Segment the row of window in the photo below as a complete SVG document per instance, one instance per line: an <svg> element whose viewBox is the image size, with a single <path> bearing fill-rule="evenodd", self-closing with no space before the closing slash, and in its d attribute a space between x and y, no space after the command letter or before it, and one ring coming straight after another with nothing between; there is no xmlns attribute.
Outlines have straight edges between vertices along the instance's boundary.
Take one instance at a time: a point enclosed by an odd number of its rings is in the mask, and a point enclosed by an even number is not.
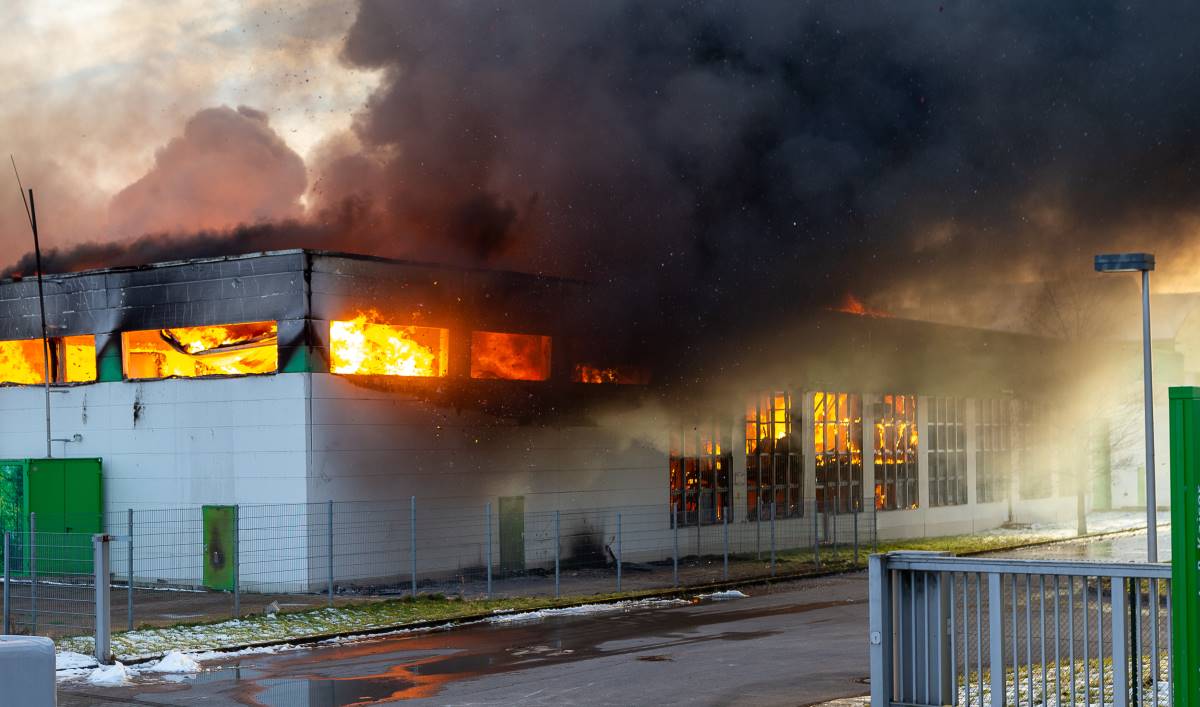
<svg viewBox="0 0 1200 707"><path fill-rule="evenodd" d="M125 378L133 380L274 373L279 369L277 322L254 322L234 324L121 332L122 367ZM444 328L385 324L364 313L352 320L330 322L330 371L335 374L416 377L445 377L449 370L449 330ZM97 379L94 335L52 338L47 362L42 340L0 341L0 384L44 384L47 372L52 383L87 383ZM544 381L550 378L552 341L550 336L496 332L472 331L470 346L470 377L477 379ZM630 366L603 367L587 363L576 363L570 379L583 383L647 383L645 372Z"/></svg>
<svg viewBox="0 0 1200 707"><path fill-rule="evenodd" d="M749 519L798 516L803 514L803 448L794 422L799 418L790 391L767 391L749 400L745 417L746 501L745 515ZM829 391L813 393L813 443L816 509L823 513L851 513L863 510L863 402L860 394ZM712 421L672 433L670 451L670 500L681 524L719 523L732 504L729 481L732 459L727 425ZM913 509L919 505L917 397L888 393L874 409L874 497L877 510ZM967 400L960 398L927 398L926 432L930 506L967 504ZM975 400L976 491L979 503L994 502L1007 496L1013 447L1010 403L1002 400ZM1035 497L1039 489L1031 488L1023 497Z"/></svg>

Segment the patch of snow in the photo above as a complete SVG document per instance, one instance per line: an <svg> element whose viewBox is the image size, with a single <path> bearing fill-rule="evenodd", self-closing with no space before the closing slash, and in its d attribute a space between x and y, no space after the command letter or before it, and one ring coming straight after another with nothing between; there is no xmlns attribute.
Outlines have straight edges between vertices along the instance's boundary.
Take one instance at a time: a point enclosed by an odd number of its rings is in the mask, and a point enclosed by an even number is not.
<svg viewBox="0 0 1200 707"><path fill-rule="evenodd" d="M557 616L581 616L626 611L638 609L688 605L689 601L677 600L650 599L623 601L606 604L588 604L577 606L505 614L489 617L486 621L490 623L510 623L534 621L538 621Z"/></svg>
<svg viewBox="0 0 1200 707"><path fill-rule="evenodd" d="M127 684L129 680L129 672L121 662L117 661L112 665L100 666L91 671L87 678L88 682L93 685L106 687L119 686Z"/></svg>
<svg viewBox="0 0 1200 707"><path fill-rule="evenodd" d="M170 652L160 660L139 668L139 671L145 671L161 673L190 673L199 672L201 668L200 664L192 657L176 650Z"/></svg>
<svg viewBox="0 0 1200 707"><path fill-rule="evenodd" d="M738 590L727 590L698 595L697 598L703 600L721 601L745 598L749 596Z"/></svg>
<svg viewBox="0 0 1200 707"><path fill-rule="evenodd" d="M65 670L96 667L98 664L94 657L71 651L56 652L56 670Z"/></svg>
<svg viewBox="0 0 1200 707"><path fill-rule="evenodd" d="M201 663L211 661L245 656L254 655L269 654L300 649L304 647L291 644L282 644L278 645L250 647L237 650L224 651L214 650L195 652L186 654L196 661Z"/></svg>

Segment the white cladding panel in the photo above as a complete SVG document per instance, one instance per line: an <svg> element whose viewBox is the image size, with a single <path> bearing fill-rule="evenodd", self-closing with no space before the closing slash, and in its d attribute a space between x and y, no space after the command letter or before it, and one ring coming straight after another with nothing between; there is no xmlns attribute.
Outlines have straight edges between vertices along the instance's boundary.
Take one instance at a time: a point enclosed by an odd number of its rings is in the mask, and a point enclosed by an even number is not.
<svg viewBox="0 0 1200 707"><path fill-rule="evenodd" d="M306 457L305 376L283 374L234 378L99 383L51 390L52 436L58 440L71 440L79 434L79 441L53 441L54 456L102 457L105 500L109 512L128 508L156 508L227 503L292 503L305 501ZM38 387L0 387L0 458L45 457L44 392Z"/></svg>

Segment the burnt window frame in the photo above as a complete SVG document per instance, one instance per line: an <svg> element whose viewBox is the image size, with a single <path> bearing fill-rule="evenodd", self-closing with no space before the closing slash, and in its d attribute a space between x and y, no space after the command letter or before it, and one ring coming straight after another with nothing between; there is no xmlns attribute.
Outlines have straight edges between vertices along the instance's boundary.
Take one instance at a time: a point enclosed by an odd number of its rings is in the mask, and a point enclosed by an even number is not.
<svg viewBox="0 0 1200 707"><path fill-rule="evenodd" d="M886 393L881 396L874 422L875 443L873 453L876 511L911 510L920 508L919 491L919 456L918 399L915 394ZM898 398L904 400L902 416L898 423L896 414Z"/></svg>
<svg viewBox="0 0 1200 707"><path fill-rule="evenodd" d="M696 424L675 426L670 432L669 475L669 499L673 522L680 526L711 525L721 523L732 508L731 464L732 456L730 425L716 420L707 420Z"/></svg>
<svg viewBox="0 0 1200 707"><path fill-rule="evenodd" d="M1011 400L993 398L976 400L975 442L976 466L976 503L994 503L1006 501L1010 496L1013 455L1012 419Z"/></svg>
<svg viewBox="0 0 1200 707"><path fill-rule="evenodd" d="M831 391L818 391L813 393L813 449L815 468L815 504L820 513L857 513L863 511L863 396L858 393ZM837 490L833 495L833 503L829 503L831 488ZM833 441L833 450L829 449L829 440Z"/></svg>
<svg viewBox="0 0 1200 707"><path fill-rule="evenodd" d="M804 463L802 444L797 425L799 416L794 413L794 395L789 391L776 389L755 394L746 405L745 425L746 481L746 516L749 521L771 518L770 503L775 502L775 518L802 517L804 507ZM780 440L786 440L786 445L779 445Z"/></svg>
<svg viewBox="0 0 1200 707"><path fill-rule="evenodd" d="M926 442L928 465L928 494L930 507L942 507L968 504L967 444L966 399L958 397L928 397L925 402L927 435Z"/></svg>

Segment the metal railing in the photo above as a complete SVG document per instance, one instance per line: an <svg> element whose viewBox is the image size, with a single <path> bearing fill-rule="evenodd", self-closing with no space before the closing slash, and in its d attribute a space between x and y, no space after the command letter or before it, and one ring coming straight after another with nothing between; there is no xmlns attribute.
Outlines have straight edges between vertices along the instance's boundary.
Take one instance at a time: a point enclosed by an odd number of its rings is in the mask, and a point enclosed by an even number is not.
<svg viewBox="0 0 1200 707"><path fill-rule="evenodd" d="M903 552L871 556L869 563L872 704L878 706L962 706L1161 705L1171 705L1171 565L959 558L939 553Z"/></svg>

